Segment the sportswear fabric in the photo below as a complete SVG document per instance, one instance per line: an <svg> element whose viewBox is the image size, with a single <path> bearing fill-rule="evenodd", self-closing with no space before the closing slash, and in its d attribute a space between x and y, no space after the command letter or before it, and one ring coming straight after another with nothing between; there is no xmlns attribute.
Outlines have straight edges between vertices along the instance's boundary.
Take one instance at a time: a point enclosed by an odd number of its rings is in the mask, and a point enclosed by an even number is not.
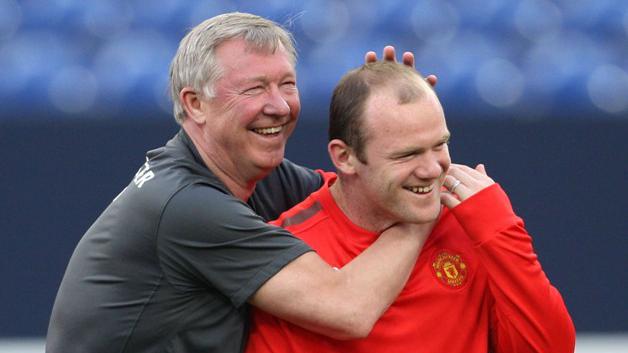
<svg viewBox="0 0 628 353"><path fill-rule="evenodd" d="M311 249L285 230L265 222L302 200L321 185L321 176L314 171L299 167L286 160L267 178L258 184L255 192L247 204L233 196L224 185L206 166L186 133L182 130L163 147L147 152L147 160L129 184L111 203L80 240L71 258L57 295L48 330L46 349L47 353L98 352L241 352L248 333L249 308L246 301L266 281L292 260Z"/></svg>
<svg viewBox="0 0 628 353"><path fill-rule="evenodd" d="M396 300L375 325L368 337L356 340L340 341L310 332L257 309L253 310L253 320L247 353L317 352L350 352L481 353L491 352L510 353L535 352L558 353L573 352L575 339L573 325L559 292L552 286L542 270L523 222L513 211L509 199L499 185L495 184L477 193L451 210L444 207L438 221L423 247L419 257L406 285ZM284 227L310 245L329 264L340 268L349 262L375 241L378 235L353 224L338 207L328 189L337 177L332 173L326 173L324 186L303 202L283 214L273 223Z"/></svg>

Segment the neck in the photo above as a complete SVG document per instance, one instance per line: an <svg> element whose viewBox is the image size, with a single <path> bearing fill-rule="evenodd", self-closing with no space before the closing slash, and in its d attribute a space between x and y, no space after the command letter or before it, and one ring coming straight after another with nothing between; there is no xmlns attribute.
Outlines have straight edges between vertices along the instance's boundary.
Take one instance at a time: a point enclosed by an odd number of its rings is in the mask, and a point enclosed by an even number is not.
<svg viewBox="0 0 628 353"><path fill-rule="evenodd" d="M330 187L330 191L334 200L338 206L351 222L364 229L374 232L379 233L394 225L394 221L387 219L383 215L373 211L368 201L363 199L362 193L354 187L352 183L339 175L335 183Z"/></svg>
<svg viewBox="0 0 628 353"><path fill-rule="evenodd" d="M182 126L192 141L205 165L228 189L237 198L245 202L247 201L254 191L256 184L263 176L249 178L244 175L238 169L234 162L225 156L229 156L228 151L221 151L206 140L203 136L201 128L193 122L190 122L191 119L187 119L183 122Z"/></svg>

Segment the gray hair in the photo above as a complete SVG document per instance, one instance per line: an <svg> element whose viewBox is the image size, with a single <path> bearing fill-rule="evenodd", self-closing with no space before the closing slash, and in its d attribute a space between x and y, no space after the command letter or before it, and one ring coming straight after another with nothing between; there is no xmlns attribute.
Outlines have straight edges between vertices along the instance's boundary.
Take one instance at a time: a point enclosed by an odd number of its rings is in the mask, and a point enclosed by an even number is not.
<svg viewBox="0 0 628 353"><path fill-rule="evenodd" d="M181 124L185 118L186 114L179 100L179 94L183 88L190 87L207 99L214 97L214 84L224 74L215 54L216 48L222 43L228 40L238 38L244 39L253 49L273 53L281 46L285 49L293 66L296 66L297 56L293 36L285 29L273 21L254 15L246 13L233 12L216 16L206 20L195 27L181 40L178 50L171 63L169 75L170 95L173 102L173 111L176 122Z"/></svg>

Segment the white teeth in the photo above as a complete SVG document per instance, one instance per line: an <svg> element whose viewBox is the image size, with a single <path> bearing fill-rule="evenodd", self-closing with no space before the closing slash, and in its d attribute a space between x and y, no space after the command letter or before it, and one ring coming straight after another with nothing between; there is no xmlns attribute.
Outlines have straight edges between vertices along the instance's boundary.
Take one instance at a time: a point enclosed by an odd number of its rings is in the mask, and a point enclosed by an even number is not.
<svg viewBox="0 0 628 353"><path fill-rule="evenodd" d="M264 135L269 135L278 133L282 131L283 127L284 126L276 126L278 127L260 128L253 129L253 131L259 134Z"/></svg>
<svg viewBox="0 0 628 353"><path fill-rule="evenodd" d="M431 192L433 188L433 186L431 185L429 186L422 186L406 187L406 189L414 193L422 194Z"/></svg>

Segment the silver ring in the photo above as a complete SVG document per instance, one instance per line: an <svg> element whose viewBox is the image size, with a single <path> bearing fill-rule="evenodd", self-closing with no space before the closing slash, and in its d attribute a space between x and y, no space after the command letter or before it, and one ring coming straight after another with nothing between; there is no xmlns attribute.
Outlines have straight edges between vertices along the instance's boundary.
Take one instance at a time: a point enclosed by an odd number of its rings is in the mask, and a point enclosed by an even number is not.
<svg viewBox="0 0 628 353"><path fill-rule="evenodd" d="M461 181L460 180L456 180L452 186L451 185L450 192L452 192L453 193L457 187L461 184Z"/></svg>

